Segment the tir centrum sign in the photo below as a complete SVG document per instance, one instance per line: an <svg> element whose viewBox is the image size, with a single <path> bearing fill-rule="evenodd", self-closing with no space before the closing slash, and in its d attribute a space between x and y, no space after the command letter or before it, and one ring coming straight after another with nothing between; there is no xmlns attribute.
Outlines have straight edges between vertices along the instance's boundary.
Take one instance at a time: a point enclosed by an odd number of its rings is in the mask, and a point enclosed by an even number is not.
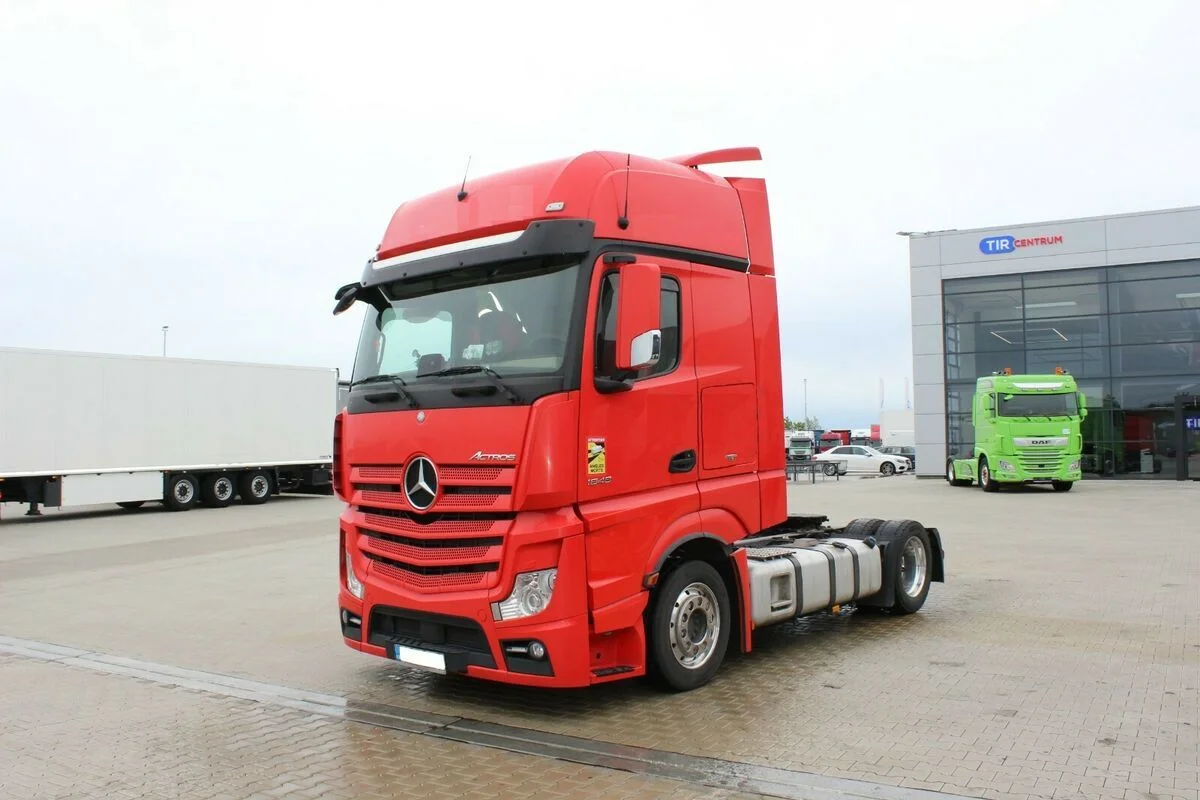
<svg viewBox="0 0 1200 800"><path fill-rule="evenodd" d="M1063 234L1054 235L1018 238L1010 235L993 236L982 239L979 243L979 249L985 255L991 255L1011 253L1017 249L1033 247L1049 246L1062 244L1064 239Z"/></svg>

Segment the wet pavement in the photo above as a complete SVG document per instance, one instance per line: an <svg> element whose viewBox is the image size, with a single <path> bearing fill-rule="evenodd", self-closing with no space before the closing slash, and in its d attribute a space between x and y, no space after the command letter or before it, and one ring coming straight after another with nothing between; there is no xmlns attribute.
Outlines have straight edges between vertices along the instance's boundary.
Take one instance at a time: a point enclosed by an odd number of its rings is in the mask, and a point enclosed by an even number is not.
<svg viewBox="0 0 1200 800"><path fill-rule="evenodd" d="M0 656L0 793L23 797L136 796L307 796L356 796L438 796L513 796L530 790L549 797L716 797L723 788L793 797L904 797L904 787L988 798L1200 798L1200 553L1194 545L1200 486L1169 482L1083 483L1066 495L1037 490L988 494L930 479L900 478L805 482L790 489L792 511L828 513L839 524L856 516L911 517L940 528L947 553L948 584L936 584L922 613L901 619L863 611L820 617L758 632L753 654L731 657L713 685L686 695L661 695L639 682L565 692L532 691L416 672L351 651L341 643L336 620L337 501L289 497L258 507L169 514L159 511L53 514L32 522L6 511L0 525L0 635L212 673L195 688L23 654ZM353 707L386 709L366 722L212 690L236 678L321 694ZM394 715L457 721L430 734L395 728ZM567 737L544 747L516 746L522 729ZM499 739L454 734L484 724L503 726ZM728 777L740 769L756 779L739 783Z"/></svg>

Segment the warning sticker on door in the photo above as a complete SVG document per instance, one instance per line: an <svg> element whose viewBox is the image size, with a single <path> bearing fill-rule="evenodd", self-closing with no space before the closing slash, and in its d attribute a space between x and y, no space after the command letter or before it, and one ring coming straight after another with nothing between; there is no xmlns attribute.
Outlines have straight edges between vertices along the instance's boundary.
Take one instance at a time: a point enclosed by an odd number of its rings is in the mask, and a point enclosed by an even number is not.
<svg viewBox="0 0 1200 800"><path fill-rule="evenodd" d="M593 475L606 474L606 447L604 438L589 438L587 442L587 473Z"/></svg>

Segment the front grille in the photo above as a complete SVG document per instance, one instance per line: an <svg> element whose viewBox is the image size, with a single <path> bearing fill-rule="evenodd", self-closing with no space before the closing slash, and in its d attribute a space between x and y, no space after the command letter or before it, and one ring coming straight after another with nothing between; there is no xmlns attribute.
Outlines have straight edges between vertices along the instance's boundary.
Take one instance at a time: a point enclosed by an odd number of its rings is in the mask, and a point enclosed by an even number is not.
<svg viewBox="0 0 1200 800"><path fill-rule="evenodd" d="M1056 474L1062 469L1063 455L1057 451L1050 452L1025 452L1018 454L1017 459L1023 471L1027 474L1033 476L1047 476Z"/></svg>
<svg viewBox="0 0 1200 800"><path fill-rule="evenodd" d="M511 511L511 499L515 477L515 466L444 465L437 468L439 485L438 497L431 511L446 509L466 509ZM407 509L411 507L403 491L404 465L360 465L352 468L350 476L356 503L392 509Z"/></svg>
<svg viewBox="0 0 1200 800"><path fill-rule="evenodd" d="M482 562L473 564L451 565L424 565L409 563L383 556L368 551L363 554L373 562L373 570L395 581L415 588L449 590L467 588L484 588L488 586L490 577L496 574L500 565L496 562Z"/></svg>
<svg viewBox="0 0 1200 800"><path fill-rule="evenodd" d="M499 558L504 537L428 539L387 534L363 528L362 535L368 539L371 550L395 558L419 563L436 561L457 562L474 562Z"/></svg>
<svg viewBox="0 0 1200 800"><path fill-rule="evenodd" d="M360 507L364 517L364 525L378 530L395 531L430 538L475 533L495 533L504 531L512 518L511 514L490 515L449 513L417 515L408 512L392 509Z"/></svg>
<svg viewBox="0 0 1200 800"><path fill-rule="evenodd" d="M498 580L505 538L512 524L511 495L516 470L510 466L439 465L439 495L428 513L412 509L403 492L404 465L356 465L350 470L359 551L372 561L373 574L406 587L429 592L442 592L492 588Z"/></svg>

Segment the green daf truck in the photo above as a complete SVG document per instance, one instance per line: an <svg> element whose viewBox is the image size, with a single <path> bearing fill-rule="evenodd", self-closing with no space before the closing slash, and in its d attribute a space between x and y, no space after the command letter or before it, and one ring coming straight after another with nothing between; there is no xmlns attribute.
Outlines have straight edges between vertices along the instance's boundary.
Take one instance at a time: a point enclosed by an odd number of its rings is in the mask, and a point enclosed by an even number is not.
<svg viewBox="0 0 1200 800"><path fill-rule="evenodd" d="M947 458L946 479L953 486L970 486L977 483L984 491L992 492L1007 484L1050 483L1056 491L1069 491L1081 477L1082 421L1087 414L1086 402L1073 377L1060 369L1050 375L1013 375L1010 370L978 379L972 403L973 446L965 457Z"/></svg>

